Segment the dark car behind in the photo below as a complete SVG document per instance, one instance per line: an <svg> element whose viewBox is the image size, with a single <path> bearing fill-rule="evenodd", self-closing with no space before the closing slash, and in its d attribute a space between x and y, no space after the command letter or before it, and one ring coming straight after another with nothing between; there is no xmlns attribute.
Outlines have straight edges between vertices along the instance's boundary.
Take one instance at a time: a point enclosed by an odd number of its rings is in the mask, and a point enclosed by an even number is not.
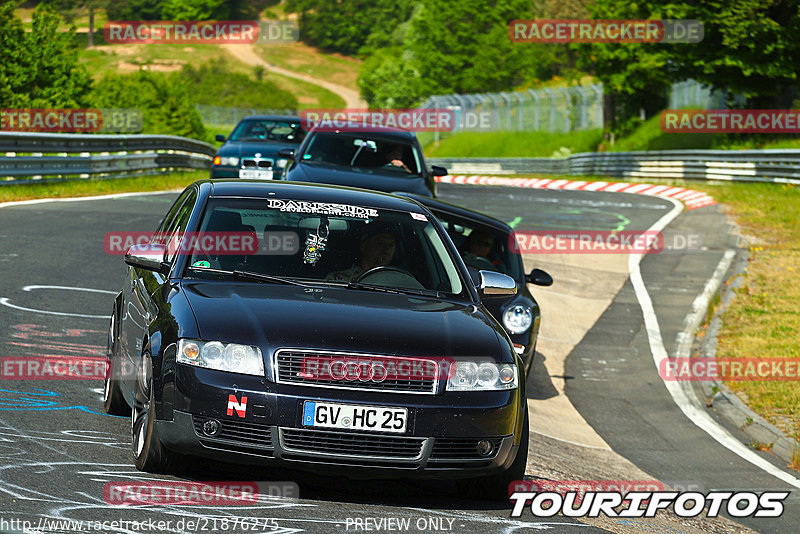
<svg viewBox="0 0 800 534"><path fill-rule="evenodd" d="M370 127L365 129L345 128L341 130L313 129L304 142L292 155L293 159L286 173L286 179L292 181L315 182L371 189L387 192L407 192L435 198L436 188L434 177L446 175L447 169L435 166L427 168L420 145L414 133L385 127Z"/></svg>
<svg viewBox="0 0 800 534"><path fill-rule="evenodd" d="M289 160L278 155L279 150L298 147L305 137L306 131L300 116L275 116L251 116L240 121L228 137L218 135L216 140L224 142L215 156L210 174L210 178L281 179Z"/></svg>
<svg viewBox="0 0 800 534"><path fill-rule="evenodd" d="M535 352L541 318L540 306L530 291L527 284L546 286L552 285L552 276L539 269L534 269L529 273L525 273L522 258L516 246L513 229L507 224L499 220L463 207L418 195L403 195L414 199L426 206L441 222L459 251L472 276L476 276L479 270L496 271L510 276L517 282L518 292L512 296L484 298L484 305L504 327L525 364L526 372L530 370Z"/></svg>

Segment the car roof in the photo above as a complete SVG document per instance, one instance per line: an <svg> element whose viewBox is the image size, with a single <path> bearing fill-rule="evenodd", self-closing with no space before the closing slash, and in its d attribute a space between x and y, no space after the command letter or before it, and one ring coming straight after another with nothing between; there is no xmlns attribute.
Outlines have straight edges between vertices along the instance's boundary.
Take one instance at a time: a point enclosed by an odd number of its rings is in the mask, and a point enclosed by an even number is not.
<svg viewBox="0 0 800 534"><path fill-rule="evenodd" d="M239 122L250 120L278 120L285 121L302 122L306 122L301 117L292 115L253 115L242 118Z"/></svg>
<svg viewBox="0 0 800 534"><path fill-rule="evenodd" d="M514 230L509 225L502 221L489 216L454 204L412 193L406 193L404 192L397 195L410 198L425 206L433 212L440 211L458 217L470 219L482 224L510 233Z"/></svg>
<svg viewBox="0 0 800 534"><path fill-rule="evenodd" d="M383 126L365 126L357 124L344 126L340 129L334 129L328 125L320 129L316 127L311 129L311 133L322 133L363 134L376 135L389 139L402 139L410 142L416 137L413 133L402 129Z"/></svg>
<svg viewBox="0 0 800 534"><path fill-rule="evenodd" d="M236 179L209 179L196 182L201 188L205 183L210 186L209 197L275 198L356 205L382 209L389 209L423 214L427 215L425 209L412 200L391 194L376 191L336 185L313 183Z"/></svg>

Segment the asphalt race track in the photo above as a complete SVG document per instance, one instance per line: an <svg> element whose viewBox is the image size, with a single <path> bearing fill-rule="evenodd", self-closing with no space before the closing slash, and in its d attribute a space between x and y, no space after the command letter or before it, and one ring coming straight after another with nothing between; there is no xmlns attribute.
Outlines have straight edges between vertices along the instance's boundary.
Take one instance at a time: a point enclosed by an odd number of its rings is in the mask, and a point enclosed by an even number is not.
<svg viewBox="0 0 800 534"><path fill-rule="evenodd" d="M510 504L463 500L449 483L360 482L199 461L186 476L193 480L294 480L300 485L301 499L264 499L256 505L116 507L105 503L103 489L107 482L168 479L138 472L131 461L129 420L102 413L100 381L65 381L3 380L0 391L0 531L22 532L22 527L2 524L12 519L31 521L33 532L72 532L76 529L41 523L42 518L116 521L171 520L173 525L183 518L206 518L207 531L226 532L219 520L243 517L277 520L255 532L357 532L354 519L410 518L410 531L453 532L657 532L645 524L611 520L602 528L587 520L562 517L534 518L529 512L518 519L509 519ZM0 356L104 356L113 295L120 289L126 269L121 257L104 253L103 236L108 231L146 231L153 230L177 194L130 195L112 199L35 203L0 208ZM699 483L705 489L787 490L791 487L719 445L711 436L690 422L675 404L660 379L648 347L643 316L629 281L566 360L567 395L585 420L620 455L660 481ZM440 185L440 197L514 223L518 230L561 228L645 230L669 212L673 204L660 198L619 194ZM718 208L708 207L681 215L668 229L704 227L707 237L704 253L651 255L641 262L641 274L651 296L667 350L673 350L686 313L730 244ZM800 500L796 491L787 499L785 516L777 520L739 519L738 523L763 532L800 532ZM556 462L565 449L556 441L533 436L531 452L543 463ZM550 379L539 365L528 386L547 391ZM673 532L696 532L690 527L675 523ZM152 532L156 527L144 526L121 532ZM531 470L529 461L528 477L543 476ZM767 453L761 455L780 467ZM532 413L532 430L538 428Z"/></svg>

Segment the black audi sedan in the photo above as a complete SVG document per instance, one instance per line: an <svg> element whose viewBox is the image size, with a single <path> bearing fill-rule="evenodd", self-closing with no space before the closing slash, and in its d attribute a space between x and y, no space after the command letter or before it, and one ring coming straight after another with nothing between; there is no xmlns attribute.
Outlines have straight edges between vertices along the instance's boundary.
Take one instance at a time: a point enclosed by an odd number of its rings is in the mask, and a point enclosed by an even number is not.
<svg viewBox="0 0 800 534"><path fill-rule="evenodd" d="M481 301L489 295L510 296L517 290L514 279L492 270L478 271L475 284L445 229L425 207L410 199L382 193L327 185L241 180L205 180L189 186L171 206L149 244L132 246L124 258L129 268L111 314L108 351L112 371L104 387L105 411L116 414L130 412L135 466L143 471L162 472L177 470L186 454L252 464L278 464L318 472L325 470L353 478L436 477L459 479L466 493L505 499L509 482L521 479L525 471L529 429L522 362L507 334Z"/></svg>
<svg viewBox="0 0 800 534"><path fill-rule="evenodd" d="M289 160L278 155L279 151L288 148L297 148L305 138L306 130L300 117L292 116L269 116L250 116L240 121L233 130L227 139L221 134L216 135L216 140L224 143L219 149L213 160L209 178L281 179Z"/></svg>
<svg viewBox="0 0 800 534"><path fill-rule="evenodd" d="M407 192L435 198L437 188L433 177L447 175L447 169L437 166L427 167L415 133L393 128L373 126L362 128L352 126L338 130L313 128L297 151L290 148L281 151L281 156L292 159L285 176L286 180L342 185L389 192Z"/></svg>
<svg viewBox="0 0 800 534"><path fill-rule="evenodd" d="M525 272L521 254L515 240L513 229L504 222L486 215L443 201L415 195L404 195L425 205L443 225L459 251L473 278L477 281L479 270L493 271L508 275L516 281L518 290L515 295L488 296L484 298L484 305L505 328L524 363L526 376L530 370L536 347L541 318L540 307L527 285L551 286L554 279L546 272L535 267L529 273Z"/></svg>

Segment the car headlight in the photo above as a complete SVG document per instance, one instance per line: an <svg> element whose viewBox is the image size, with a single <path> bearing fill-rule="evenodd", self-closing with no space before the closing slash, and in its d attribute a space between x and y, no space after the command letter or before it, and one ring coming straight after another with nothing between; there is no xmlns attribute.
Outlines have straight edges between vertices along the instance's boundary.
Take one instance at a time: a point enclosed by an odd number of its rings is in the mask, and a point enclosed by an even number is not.
<svg viewBox="0 0 800 534"><path fill-rule="evenodd" d="M275 164L277 168L281 168L281 169L285 168L288 162L288 160L286 159L277 159Z"/></svg>
<svg viewBox="0 0 800 534"><path fill-rule="evenodd" d="M533 317L531 308L521 305L515 305L508 308L503 315L503 324L510 333L517 334L521 334L529 329L533 321Z"/></svg>
<svg viewBox="0 0 800 534"><path fill-rule="evenodd" d="M188 339L180 339L178 346L177 362L217 370L260 376L265 375L261 350L257 347L235 344L225 344L218 341L212 341L206 342Z"/></svg>
<svg viewBox="0 0 800 534"><path fill-rule="evenodd" d="M457 361L450 364L454 367L449 374L446 391L482 391L515 389L518 387L517 370L516 365L507 363L496 363L486 362L480 363L469 361Z"/></svg>
<svg viewBox="0 0 800 534"><path fill-rule="evenodd" d="M219 166L238 166L239 162L239 157L223 156L216 156L214 159L214 165Z"/></svg>

